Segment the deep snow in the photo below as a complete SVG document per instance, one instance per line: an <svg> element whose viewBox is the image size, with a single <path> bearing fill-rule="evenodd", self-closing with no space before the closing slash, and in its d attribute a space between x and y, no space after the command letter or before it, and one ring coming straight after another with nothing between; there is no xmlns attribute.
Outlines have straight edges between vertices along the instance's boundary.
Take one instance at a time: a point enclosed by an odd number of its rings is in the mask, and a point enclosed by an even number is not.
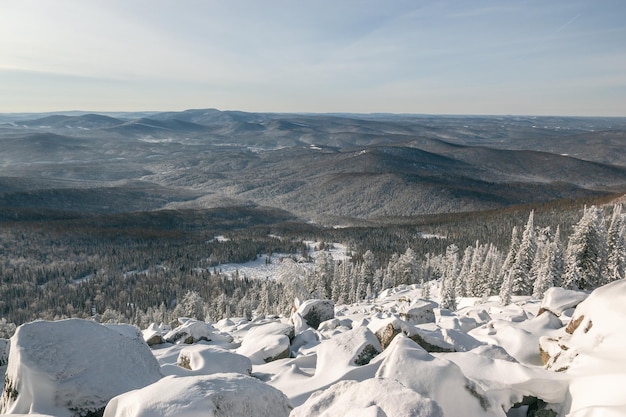
<svg viewBox="0 0 626 417"><path fill-rule="evenodd" d="M622 394L626 378L626 281L619 281L596 290L592 294L554 289L549 291L543 301L517 296L511 305L502 307L497 299L461 298L457 312L437 308L439 282L428 283L433 301L421 300L422 290L418 285L388 289L377 299L356 304L335 306L333 318L312 329L299 314L291 318L233 318L210 324L183 318L179 327L171 330L156 325L143 332L144 339L158 335L172 342L147 347L137 330L129 326L105 326L80 320L30 323L21 327L12 340L7 375L12 387L6 387L2 399L4 413L40 413L54 415L73 415L66 401L92 396L91 389L102 386L94 397L103 401L120 394L106 407L105 416L189 415L270 416L489 416L524 415L528 407L553 410L552 416L626 416L626 397ZM68 385L54 393L50 375L67 375ZM140 352L151 352L153 367L139 364ZM142 380L129 384L128 372ZM113 351L117 352L116 359L101 360ZM127 385L115 382L122 376ZM8 399L17 391L17 399Z"/></svg>

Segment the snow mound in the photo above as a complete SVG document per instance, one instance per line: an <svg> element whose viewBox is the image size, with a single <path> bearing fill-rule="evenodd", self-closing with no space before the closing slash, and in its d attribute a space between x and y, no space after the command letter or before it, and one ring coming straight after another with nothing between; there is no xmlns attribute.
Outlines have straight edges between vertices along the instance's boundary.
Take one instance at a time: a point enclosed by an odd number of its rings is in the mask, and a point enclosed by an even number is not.
<svg viewBox="0 0 626 417"><path fill-rule="evenodd" d="M403 308L399 316L404 320L412 324L435 323L435 309L439 306L434 302L429 300L417 299L411 303L408 307Z"/></svg>
<svg viewBox="0 0 626 417"><path fill-rule="evenodd" d="M483 416L504 417L504 412L476 383L468 379L457 365L450 361L433 356L407 337L399 334L383 354L384 358L377 372L376 377L395 379L406 387L425 397L433 399L441 408L445 416Z"/></svg>
<svg viewBox="0 0 626 417"><path fill-rule="evenodd" d="M595 416L616 414L618 410L626 410L626 399L623 388L626 384L626 354L624 350L626 343L626 280L619 280L597 289L591 293L587 299L578 305L568 326L558 337L542 338L541 343L542 350L548 353L547 368L561 372L571 378L566 410L574 416Z"/></svg>
<svg viewBox="0 0 626 417"><path fill-rule="evenodd" d="M352 367L366 365L383 350L378 339L367 327L362 326L340 334L331 339L325 340L319 345L317 352L318 357L317 361L316 376L322 375L326 377L333 375L343 374Z"/></svg>
<svg viewBox="0 0 626 417"><path fill-rule="evenodd" d="M304 320L308 326L317 329L320 324L321 323L334 318L334 303L330 300L311 299L303 302L297 307L292 319L294 324L300 321L300 318Z"/></svg>
<svg viewBox="0 0 626 417"><path fill-rule="evenodd" d="M539 347L540 338L558 335L564 324L554 314L542 314L529 320L519 321L497 320L493 320L487 324L470 331L469 335L482 342L503 347L509 354L522 364L539 366L543 364Z"/></svg>
<svg viewBox="0 0 626 417"><path fill-rule="evenodd" d="M252 364L249 358L219 347L207 345L200 343L194 345L186 346L180 350L176 365L166 365L162 367L162 372L167 375L189 376L190 375L207 375L219 373L240 373L246 375L251 375Z"/></svg>
<svg viewBox="0 0 626 417"><path fill-rule="evenodd" d="M466 376L480 385L481 387L499 408L509 410L516 403L522 402L525 396L538 398L549 404L554 404L553 408L558 409L566 397L568 381L562 374L555 374L542 368L526 366L509 360L490 357L483 354L478 349L470 353L454 353L442 355L442 357L453 362L458 365Z"/></svg>
<svg viewBox="0 0 626 417"><path fill-rule="evenodd" d="M287 417L291 410L287 398L278 390L256 379L245 375L228 373L205 376L166 377L155 383L144 388L119 395L111 400L104 411L104 417L164 417L168 416L187 417L205 416L214 417Z"/></svg>
<svg viewBox="0 0 626 417"><path fill-rule="evenodd" d="M303 404L292 411L290 417L385 417L444 417L441 409L434 401L423 397L394 380L377 378L373 378L361 382L353 381L342 381L335 384L323 391L317 391Z"/></svg>
<svg viewBox="0 0 626 417"><path fill-rule="evenodd" d="M173 329L164 335L163 338L166 342L176 344L191 344L200 341L214 341L212 342L227 344L233 341L232 337L229 335L220 333L210 324L200 321L184 318L179 319L182 323L181 325Z"/></svg>
<svg viewBox="0 0 626 417"><path fill-rule="evenodd" d="M12 338L4 390L2 396L2 413L40 413L61 416L72 416L102 410L110 399L121 393L148 385L162 378L158 363L139 333L135 332L134 337L129 337L128 328L112 328L91 321L76 319L70 319L55 322L37 321L20 326Z"/></svg>
<svg viewBox="0 0 626 417"><path fill-rule="evenodd" d="M236 350L238 354L249 357L253 364L261 364L284 358L288 358L290 354L290 337L287 335L293 335L293 326L288 325L278 322L273 322L254 327L249 330L242 341L241 347Z"/></svg>
<svg viewBox="0 0 626 417"><path fill-rule="evenodd" d="M567 310L575 307L587 298L589 294L585 292L581 291L568 290L558 287L552 287L545 292L540 308L540 314L544 311L549 311L558 316L560 316Z"/></svg>

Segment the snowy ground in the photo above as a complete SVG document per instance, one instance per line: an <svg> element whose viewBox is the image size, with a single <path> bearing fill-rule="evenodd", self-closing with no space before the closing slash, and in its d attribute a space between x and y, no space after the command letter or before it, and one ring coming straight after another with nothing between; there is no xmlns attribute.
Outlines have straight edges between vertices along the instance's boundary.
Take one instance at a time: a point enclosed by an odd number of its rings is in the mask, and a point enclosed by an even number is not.
<svg viewBox="0 0 626 417"><path fill-rule="evenodd" d="M183 318L179 327L171 330L157 325L143 331L143 339L153 345L146 359L146 347L131 326L110 327L74 320L54 323L38 322L22 327L11 340L7 376L0 413L36 413L71 417L107 404L104 417L129 416L358 416L570 416L575 417L626 416L626 397L622 394L626 378L626 282L619 280L590 294L551 288L543 301L517 296L511 305L501 306L498 299L463 298L459 300L459 309L454 312L438 308L440 283L429 282L432 300L422 300L423 289L416 285L385 290L377 299L351 305L333 306L321 301L305 301L290 318L228 318L212 324ZM261 259L260 270L248 276L262 276L273 272ZM332 251L334 258L345 256L346 248L338 246ZM118 379L129 382L128 371L135 382L119 390ZM240 274L247 270L241 264L236 267ZM322 321L312 328L313 320Z"/></svg>
<svg viewBox="0 0 626 417"><path fill-rule="evenodd" d="M244 276L253 279L262 279L279 277L282 259L287 258L294 258L298 261L299 255L278 253L270 255L263 254L253 261L245 263L222 264L215 267L216 270L232 276L236 273L243 277ZM332 256L334 260L343 260L350 257L346 253L347 249L346 246L335 243L332 248L327 251ZM320 251L317 249L321 242L305 241L309 249L308 253L311 258L316 259ZM300 259L302 267L310 269L314 268L314 262L305 262ZM224 240L224 236L218 236L215 240Z"/></svg>

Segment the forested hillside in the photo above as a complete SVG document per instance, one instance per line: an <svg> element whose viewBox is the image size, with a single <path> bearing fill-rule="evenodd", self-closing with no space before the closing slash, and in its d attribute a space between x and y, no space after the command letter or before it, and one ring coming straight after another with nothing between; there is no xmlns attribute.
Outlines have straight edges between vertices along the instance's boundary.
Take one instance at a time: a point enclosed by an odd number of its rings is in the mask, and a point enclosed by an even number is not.
<svg viewBox="0 0 626 417"><path fill-rule="evenodd" d="M287 314L295 298L330 298L339 303L352 303L374 296L385 288L442 279L445 307L454 308L456 297L499 295L505 304L511 295L533 295L539 298L545 289L555 285L588 290L624 275L624 218L619 205L595 206L592 200L478 213L399 219L396 223L347 228L325 228L297 221L276 210L233 208L227 210L154 212L107 216L80 216L19 212L18 220L2 221L0 277L0 316L8 323L20 324L37 318L94 317L99 321L128 322L144 327L151 322L167 322L181 315L216 320L226 316L251 316L255 314ZM221 270L221 264L247 262L261 257L269 261L272 254L283 254L271 262L279 262L277 275L261 279ZM347 255L335 260L328 251L334 242L345 244Z"/></svg>

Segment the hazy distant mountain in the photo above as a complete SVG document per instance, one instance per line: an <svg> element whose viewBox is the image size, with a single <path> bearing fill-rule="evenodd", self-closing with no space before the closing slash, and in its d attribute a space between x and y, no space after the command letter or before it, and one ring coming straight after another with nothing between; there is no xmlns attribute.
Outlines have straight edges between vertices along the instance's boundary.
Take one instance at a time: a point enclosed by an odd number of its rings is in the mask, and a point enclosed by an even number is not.
<svg viewBox="0 0 626 417"><path fill-rule="evenodd" d="M0 206L10 206L98 211L115 211L185 207L211 207L226 204L258 204L283 208L307 218L342 216L369 217L486 209L531 202L626 191L626 118L501 117L398 115L307 114L275 114L201 109L178 112L123 114L49 114L28 119L23 115L0 115L0 181Z"/></svg>

